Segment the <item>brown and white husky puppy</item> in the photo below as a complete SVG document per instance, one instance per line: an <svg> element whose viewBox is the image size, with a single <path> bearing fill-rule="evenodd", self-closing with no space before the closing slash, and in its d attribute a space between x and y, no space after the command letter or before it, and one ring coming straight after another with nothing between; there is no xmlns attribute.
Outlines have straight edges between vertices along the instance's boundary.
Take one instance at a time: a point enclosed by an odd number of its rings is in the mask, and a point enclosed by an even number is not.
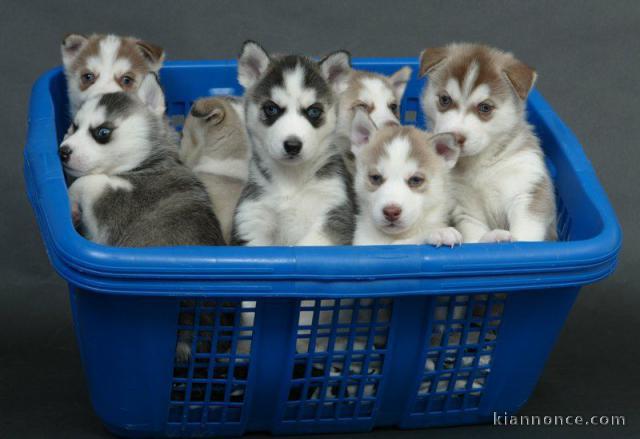
<svg viewBox="0 0 640 439"><path fill-rule="evenodd" d="M452 204L449 174L460 154L454 135L447 133L433 135L413 127L388 126L378 130L365 112L358 110L353 121L352 142L356 147L356 165L355 188L360 211L357 217L354 245L405 244L424 244L453 246L461 243L462 237L456 229L448 226Z"/></svg>
<svg viewBox="0 0 640 439"><path fill-rule="evenodd" d="M135 92L149 73L158 73L165 56L163 49L151 43L132 37L124 37L113 35L94 34L90 36L78 34L69 34L63 40L61 47L62 56L67 83L70 111L72 118L83 102L97 95L122 91L129 92Z"/></svg>
<svg viewBox="0 0 640 439"><path fill-rule="evenodd" d="M535 241L556 239L556 208L552 182L544 161L544 155L538 139L526 119L526 99L536 80L536 71L510 54L487 46L465 43L425 49L420 57L420 74L430 76L422 97L422 105L431 130L436 133L451 132L455 134L460 150L460 158L452 171L453 193L457 205L453 213L454 224L462 234L465 242Z"/></svg>

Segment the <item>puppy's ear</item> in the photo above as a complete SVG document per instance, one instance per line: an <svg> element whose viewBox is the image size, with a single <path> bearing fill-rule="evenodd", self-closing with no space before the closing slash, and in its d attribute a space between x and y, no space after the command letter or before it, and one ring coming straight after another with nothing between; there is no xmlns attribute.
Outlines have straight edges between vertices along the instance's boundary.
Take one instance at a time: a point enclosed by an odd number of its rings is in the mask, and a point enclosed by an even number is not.
<svg viewBox="0 0 640 439"><path fill-rule="evenodd" d="M151 73L146 75L139 88L137 91L138 96L155 115L163 115L166 109L164 93L158 81L156 74Z"/></svg>
<svg viewBox="0 0 640 439"><path fill-rule="evenodd" d="M331 86L335 93L341 94L348 87L348 79L352 70L351 67L351 57L348 51L341 50L328 55L320 61L320 67L323 76Z"/></svg>
<svg viewBox="0 0 640 439"><path fill-rule="evenodd" d="M67 34L63 39L61 46L61 50L64 67L68 69L82 49L88 43L88 39L85 35L79 34Z"/></svg>
<svg viewBox="0 0 640 439"><path fill-rule="evenodd" d="M140 40L136 40L136 45L145 58L149 63L151 70L155 72L158 72L165 58L165 54L164 50L160 47L152 43L145 41Z"/></svg>
<svg viewBox="0 0 640 439"><path fill-rule="evenodd" d="M191 110L191 115L195 117L214 124L217 125L223 121L225 117L225 109L224 105L219 98L210 98L208 99L200 99L195 102Z"/></svg>
<svg viewBox="0 0 640 439"><path fill-rule="evenodd" d="M412 68L405 66L399 70L389 77L390 80L394 89L395 94L398 99L401 99L403 95L412 72Z"/></svg>
<svg viewBox="0 0 640 439"><path fill-rule="evenodd" d="M421 52L419 61L420 65L419 76L422 77L431 72L447 58L448 52L447 47L440 47L438 48L426 48Z"/></svg>
<svg viewBox="0 0 640 439"><path fill-rule="evenodd" d="M432 136L429 140L436 153L444 159L445 163L449 169L453 168L457 162L460 154L460 149L453 133L440 133Z"/></svg>
<svg viewBox="0 0 640 439"><path fill-rule="evenodd" d="M250 88L265 72L270 62L270 58L268 54L258 43L249 40L244 43L238 60L238 82L246 89Z"/></svg>
<svg viewBox="0 0 640 439"><path fill-rule="evenodd" d="M537 74L535 70L522 62L516 60L516 61L507 66L504 70L506 78L520 99L525 100L533 87L537 78Z"/></svg>
<svg viewBox="0 0 640 439"><path fill-rule="evenodd" d="M357 157L362 148L368 144L377 130L375 125L365 110L357 108L356 107L354 116L351 127L350 138L352 146L352 151Z"/></svg>

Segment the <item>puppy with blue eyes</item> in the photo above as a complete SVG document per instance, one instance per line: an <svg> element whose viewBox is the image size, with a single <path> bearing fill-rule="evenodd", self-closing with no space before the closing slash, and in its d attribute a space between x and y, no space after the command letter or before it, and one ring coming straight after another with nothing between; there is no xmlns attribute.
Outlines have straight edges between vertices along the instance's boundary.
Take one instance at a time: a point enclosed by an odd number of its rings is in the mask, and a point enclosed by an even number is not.
<svg viewBox="0 0 640 439"><path fill-rule="evenodd" d="M105 94L88 99L80 108L74 118L70 133L59 147L59 154L65 173L76 178L69 188L69 195L75 219L79 221L79 229L86 238L101 244L126 247L197 245L224 245L219 223L214 213L206 189L190 170L179 162L174 131L166 124L164 96L155 76L150 73L140 86L136 94L121 92Z"/></svg>
<svg viewBox="0 0 640 439"><path fill-rule="evenodd" d="M454 135L447 133L435 135L407 126L389 126L378 129L365 111L357 110L352 125L351 139L356 160L355 188L360 211L357 216L354 245L403 244L424 244L453 246L462 242L462 235L454 228L449 226L449 216L453 206L450 191L449 175L459 156L459 150Z"/></svg>
<svg viewBox="0 0 640 439"><path fill-rule="evenodd" d="M353 238L355 203L351 179L343 161L342 152L336 143L338 93L344 86L351 70L349 53L341 51L329 55L319 62L298 55L272 56L256 43L248 40L244 46L238 62L238 81L245 87L244 106L245 122L252 150L248 180L235 212L233 242L239 245L256 246L290 245L305 246L350 245Z"/></svg>

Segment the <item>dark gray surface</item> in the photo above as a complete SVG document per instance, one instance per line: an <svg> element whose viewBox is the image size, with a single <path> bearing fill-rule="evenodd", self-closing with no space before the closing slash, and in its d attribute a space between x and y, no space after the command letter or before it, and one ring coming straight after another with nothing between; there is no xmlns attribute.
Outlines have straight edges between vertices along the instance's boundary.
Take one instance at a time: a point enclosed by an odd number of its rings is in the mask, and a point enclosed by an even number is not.
<svg viewBox="0 0 640 439"><path fill-rule="evenodd" d="M578 435L588 437L640 435L640 374L638 365L639 299L638 238L638 182L636 166L640 158L638 109L640 58L640 2L566 1L416 2L255 2L179 2L87 1L69 2L1 0L0 19L3 153L0 176L2 213L0 225L0 438L88 438L109 437L91 410L74 339L65 285L50 267L23 189L22 150L25 141L27 104L32 83L45 70L60 63L59 43L65 32L110 32L139 35L164 46L171 59L234 58L244 38L255 39L272 51L322 54L342 47L358 56L416 56L422 48L456 40L482 41L509 50L539 70L538 88L581 140L618 213L626 237L617 274L603 282L583 289L524 414L626 414L627 428L531 428L513 429L485 426L409 432L377 431L371 437L442 437L493 436L509 431L527 437Z"/></svg>

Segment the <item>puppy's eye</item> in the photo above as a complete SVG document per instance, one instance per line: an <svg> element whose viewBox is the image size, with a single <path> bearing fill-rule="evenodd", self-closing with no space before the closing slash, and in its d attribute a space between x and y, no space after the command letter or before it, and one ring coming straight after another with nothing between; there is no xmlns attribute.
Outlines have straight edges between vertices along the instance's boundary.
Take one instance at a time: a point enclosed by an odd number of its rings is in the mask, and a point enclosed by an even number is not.
<svg viewBox="0 0 640 439"><path fill-rule="evenodd" d="M379 186L383 184L384 180L384 178L379 174L370 174L369 176L369 180L371 184L375 186Z"/></svg>
<svg viewBox="0 0 640 439"><path fill-rule="evenodd" d="M416 188L421 186L425 181L425 178L420 175L412 175L407 181L408 186L412 188Z"/></svg>
<svg viewBox="0 0 640 439"><path fill-rule="evenodd" d="M90 84L94 82L96 78L94 73L89 72L87 72L81 75L81 80L83 84Z"/></svg>
<svg viewBox="0 0 640 439"><path fill-rule="evenodd" d="M125 75L121 77L120 81L123 86L128 87L132 86L133 85L135 81L133 77L129 75Z"/></svg>
<svg viewBox="0 0 640 439"><path fill-rule="evenodd" d="M399 106L398 108L398 104L394 103L390 103L388 107L394 114L397 113Z"/></svg>
<svg viewBox="0 0 640 439"><path fill-rule="evenodd" d="M280 113L281 115L282 110L278 105L271 101L268 101L263 105L262 109L266 117L271 118L277 117Z"/></svg>
<svg viewBox="0 0 640 439"><path fill-rule="evenodd" d="M312 120L316 120L320 118L322 116L323 112L322 108L319 105L315 104L306 109L305 111L308 118Z"/></svg>
<svg viewBox="0 0 640 439"><path fill-rule="evenodd" d="M486 115L492 112L494 108L491 104L486 102L481 102L483 103L478 104L477 109L478 112L483 114Z"/></svg>
<svg viewBox="0 0 640 439"><path fill-rule="evenodd" d="M448 108L451 104L452 100L450 96L446 94L441 94L438 98L438 102L441 108L444 109Z"/></svg>
<svg viewBox="0 0 640 439"><path fill-rule="evenodd" d="M102 126L95 128L92 133L92 135L96 141L97 142L103 144L107 143L109 140L111 136L113 130L110 128L105 126Z"/></svg>
<svg viewBox="0 0 640 439"><path fill-rule="evenodd" d="M363 101L358 100L352 105L352 109L354 110L361 109L369 113L372 113L372 106Z"/></svg>

